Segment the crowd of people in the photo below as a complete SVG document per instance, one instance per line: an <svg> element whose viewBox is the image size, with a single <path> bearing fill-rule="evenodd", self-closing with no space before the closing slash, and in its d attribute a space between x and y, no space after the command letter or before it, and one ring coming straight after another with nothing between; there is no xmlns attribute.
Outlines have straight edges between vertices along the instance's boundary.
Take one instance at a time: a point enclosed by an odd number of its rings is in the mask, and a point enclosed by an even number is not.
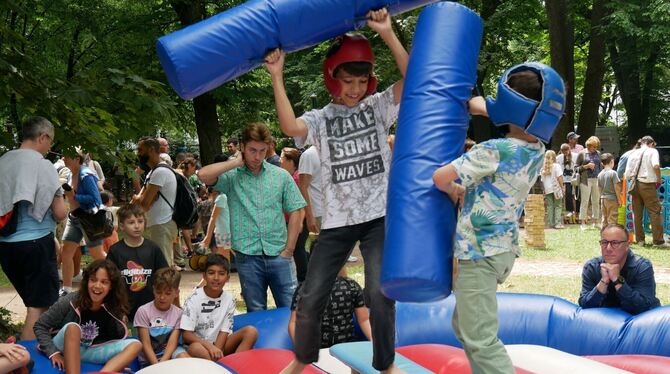
<svg viewBox="0 0 670 374"><path fill-rule="evenodd" d="M564 228L563 222L576 222L574 217L579 216L580 229L601 228L614 223L625 224L619 218L619 210L626 207L626 196L622 195L623 181L626 181L626 192L630 197L634 223L635 240L638 245L646 245L643 223L643 209L648 211L653 239L651 245L663 248L670 248L670 243L666 243L663 237L663 218L661 214L661 203L656 190L662 185L659 156L654 139L650 135L641 138L632 149L626 152L617 160L613 154L600 152L600 140L594 135L585 142L586 148L578 144L579 135L571 131L567 137L569 143L562 143L558 157L552 150L546 151L541 177L545 199L546 213L546 226L558 229Z"/></svg>
<svg viewBox="0 0 670 374"><path fill-rule="evenodd" d="M366 337L373 342L373 367L382 372L394 373L395 303L381 292L380 275L384 244L387 185L394 138L387 135L399 115L403 78L377 94L372 49L364 36L348 34L338 39L325 56L324 79L334 101L296 117L284 87L284 51L276 50L267 55L265 65L271 77L279 125L285 135L293 138L297 147L278 150L267 125L253 122L244 128L239 139L227 142L228 155L218 155L213 164L201 166L192 155L179 153L173 162L167 138L141 137L136 146L138 165L131 202L116 209L116 227L101 239L90 230L89 219L114 206L114 196L104 189L104 175L91 155L80 149L52 164L44 158L55 140L55 127L44 117L32 117L24 123L21 147L2 156L0 170L3 177L0 204L1 212L12 212L0 233L0 264L28 308L21 339L38 339L40 348L58 368L77 373L82 362L101 363L103 371L120 371L137 357L146 365L184 356L216 360L231 353L252 349L259 333L251 326L233 330L234 297L223 290L235 262L247 312L267 309L268 288L277 307L291 307L289 327L296 357L283 372L298 373L307 365L318 360L319 348L353 339L353 314ZM580 306L619 306L634 314L659 305L655 298L651 263L629 251L626 228L615 225L620 198L620 178L612 155L599 153L599 139L590 137L582 148L575 133L570 133L558 156L543 145L544 136L524 127L535 117L530 112L521 124L493 122L504 129L505 137L475 144L469 140L464 155L434 171L433 184L460 205L454 252L459 267L454 283L456 303L452 324L475 372L513 372L512 364L497 336L496 288L508 277L520 252L518 221L530 189L539 175L544 187L550 227L563 228L563 206L571 217L578 215L583 229L603 224L600 244L603 255L585 264ZM655 189L660 180L658 158L653 139L644 136L636 150L623 155L624 177L631 180L636 241L644 243L640 212L646 206L653 221L660 217ZM550 68L524 64L500 82L499 96L509 90L541 106L547 88L564 94L562 83L553 87L540 77L558 75ZM368 12L368 24L388 46L404 78L409 57L393 31L387 10ZM202 281L179 308L180 277L190 255L208 253L202 268ZM364 260L365 288L345 276L343 269L357 242ZM0 371L7 360L24 365L27 353L17 347L0 345ZM471 115L489 115L490 105L477 95L467 102ZM83 243L94 261L83 270L79 289L74 289ZM653 245L667 246L657 225L652 221ZM319 234L309 251L305 247L309 233ZM553 130L561 115L543 124ZM62 232L56 231L58 221L65 221ZM57 269L61 262L62 288Z"/></svg>

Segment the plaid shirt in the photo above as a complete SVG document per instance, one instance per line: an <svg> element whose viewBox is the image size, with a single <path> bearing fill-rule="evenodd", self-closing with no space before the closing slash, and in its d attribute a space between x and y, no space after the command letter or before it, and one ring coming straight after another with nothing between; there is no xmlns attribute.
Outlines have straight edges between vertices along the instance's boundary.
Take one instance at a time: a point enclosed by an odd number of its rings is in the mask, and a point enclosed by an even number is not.
<svg viewBox="0 0 670 374"><path fill-rule="evenodd" d="M214 187L217 191L227 194L230 214L232 241L232 249L247 255L260 255L277 256L285 248L287 239L287 227L283 212L291 212L303 208L306 204L295 182L287 171L264 161L258 175L254 175L246 166L231 170L219 176Z"/></svg>

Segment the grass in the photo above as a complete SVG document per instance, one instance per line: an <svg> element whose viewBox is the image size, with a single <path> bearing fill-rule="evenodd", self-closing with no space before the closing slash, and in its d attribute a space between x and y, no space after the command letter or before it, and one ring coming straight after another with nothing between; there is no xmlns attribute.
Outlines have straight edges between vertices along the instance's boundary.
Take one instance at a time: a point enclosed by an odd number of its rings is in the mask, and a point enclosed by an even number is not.
<svg viewBox="0 0 670 374"><path fill-rule="evenodd" d="M525 247L525 241L521 239L523 251L523 257L527 259L546 261L562 261L583 263L592 258L600 255L600 250L598 242L600 238L599 230L588 229L584 231L580 230L578 225L572 225L567 228L562 230L545 230L545 249L534 249ZM659 267L670 268L670 251L666 249L661 249L657 247L642 247L634 244L630 247L635 253L649 259L655 267Z"/></svg>
<svg viewBox="0 0 670 374"><path fill-rule="evenodd" d="M577 304L581 288L581 280L579 275L572 277L557 277L526 275L513 275L508 278L505 283L499 286L499 292L518 293L541 294L556 296ZM670 284L657 284L656 295L659 299L662 305L670 305Z"/></svg>

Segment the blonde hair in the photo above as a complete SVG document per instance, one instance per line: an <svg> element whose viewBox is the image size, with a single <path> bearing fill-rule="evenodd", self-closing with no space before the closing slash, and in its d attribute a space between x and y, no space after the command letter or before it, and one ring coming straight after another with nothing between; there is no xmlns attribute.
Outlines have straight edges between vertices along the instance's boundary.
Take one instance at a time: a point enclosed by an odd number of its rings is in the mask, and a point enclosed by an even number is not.
<svg viewBox="0 0 670 374"><path fill-rule="evenodd" d="M552 174L553 163L554 164L556 160L556 153L552 150L548 150L545 154L543 168L542 166L541 175L544 176L548 176Z"/></svg>
<svg viewBox="0 0 670 374"><path fill-rule="evenodd" d="M599 138L595 136L590 136L585 143L586 148L587 147L592 146L596 148L596 150L599 150L601 144Z"/></svg>

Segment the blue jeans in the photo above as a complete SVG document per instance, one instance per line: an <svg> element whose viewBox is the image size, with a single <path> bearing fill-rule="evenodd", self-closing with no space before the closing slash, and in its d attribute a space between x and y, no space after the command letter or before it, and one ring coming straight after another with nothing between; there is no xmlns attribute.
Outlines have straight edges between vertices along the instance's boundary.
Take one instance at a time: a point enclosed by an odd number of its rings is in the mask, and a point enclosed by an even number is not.
<svg viewBox="0 0 670 374"><path fill-rule="evenodd" d="M293 294L297 285L296 272L292 257L287 258L280 256L254 255L246 255L239 252L235 252L235 259L240 280L242 293L248 312L250 312L267 309L267 288L270 287L277 307L290 307Z"/></svg>
<svg viewBox="0 0 670 374"><path fill-rule="evenodd" d="M297 360L303 363L317 362L321 341L321 319L329 299L330 291L340 270L345 264L357 241L360 241L360 248L364 261L365 286L364 291L365 304L370 308L370 321L373 339L373 367L378 370L385 370L394 362L395 329L395 301L386 297L381 293L380 282L385 229L384 217L364 223L337 228L322 230L311 253L305 280L301 289L301 298L296 309L295 347L294 349Z"/></svg>

